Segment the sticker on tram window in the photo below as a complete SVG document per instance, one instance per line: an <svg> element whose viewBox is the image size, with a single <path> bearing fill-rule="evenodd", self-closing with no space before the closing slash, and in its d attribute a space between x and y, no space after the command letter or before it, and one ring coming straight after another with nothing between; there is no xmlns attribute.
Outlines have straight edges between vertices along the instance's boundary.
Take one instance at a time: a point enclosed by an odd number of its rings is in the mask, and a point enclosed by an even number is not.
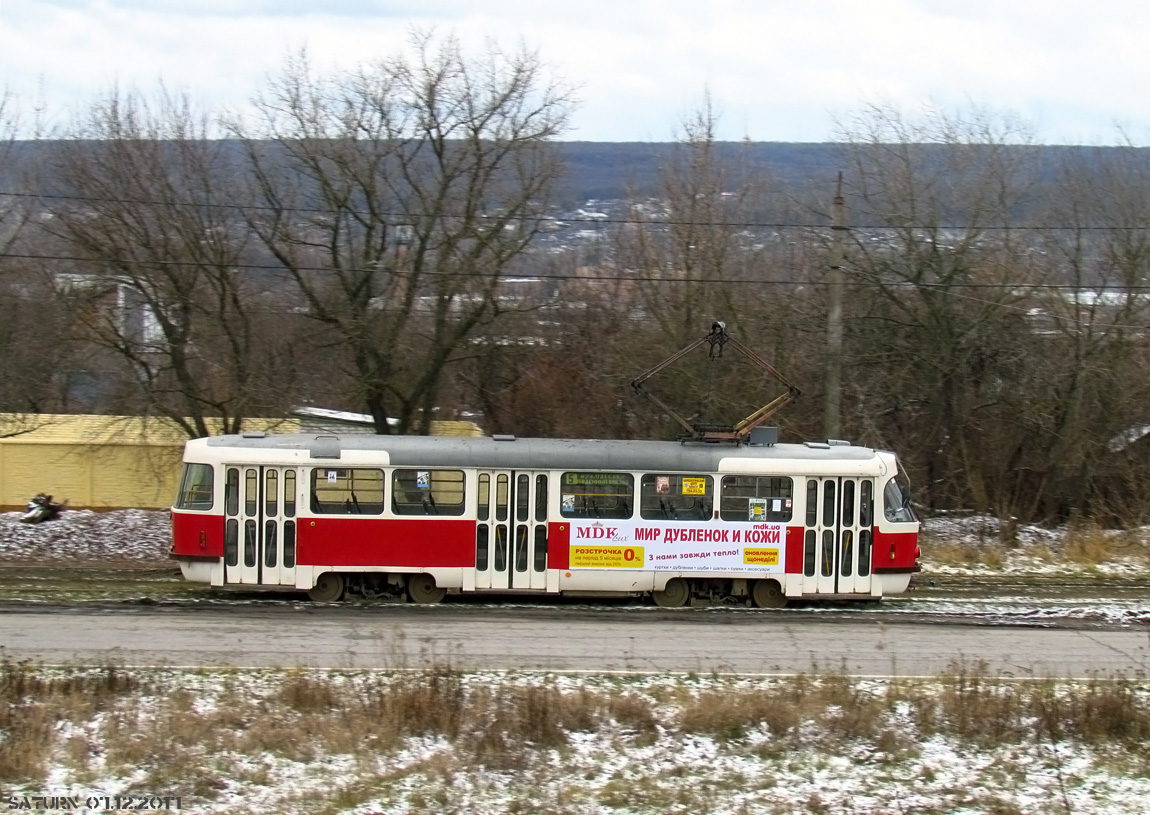
<svg viewBox="0 0 1150 815"><path fill-rule="evenodd" d="M682 495L706 495L706 479L702 477L682 477Z"/></svg>
<svg viewBox="0 0 1150 815"><path fill-rule="evenodd" d="M563 511L574 511L575 505L575 496L572 494L563 494L561 500L561 506Z"/></svg>
<svg viewBox="0 0 1150 815"><path fill-rule="evenodd" d="M428 490L431 486L431 480L430 471L417 471L416 478L416 488L423 490Z"/></svg>
<svg viewBox="0 0 1150 815"><path fill-rule="evenodd" d="M332 483L336 483L338 480L338 470L326 470L326 478L327 482Z"/></svg>
<svg viewBox="0 0 1150 815"><path fill-rule="evenodd" d="M658 476L656 479L656 489L657 493L669 493L670 487L670 480L668 476Z"/></svg>
<svg viewBox="0 0 1150 815"><path fill-rule="evenodd" d="M767 508L767 498L753 498L748 498L748 520L755 521L765 520Z"/></svg>

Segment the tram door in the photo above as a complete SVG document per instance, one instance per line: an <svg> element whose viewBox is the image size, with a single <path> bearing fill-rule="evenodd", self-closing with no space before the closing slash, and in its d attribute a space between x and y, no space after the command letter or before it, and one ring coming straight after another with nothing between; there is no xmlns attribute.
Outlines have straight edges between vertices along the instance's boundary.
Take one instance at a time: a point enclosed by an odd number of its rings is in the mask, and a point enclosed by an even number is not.
<svg viewBox="0 0 1150 815"><path fill-rule="evenodd" d="M296 547L297 471L293 468L247 466L238 468L228 466L225 477L225 583L291 585L295 583Z"/></svg>
<svg viewBox="0 0 1150 815"><path fill-rule="evenodd" d="M813 478L806 481L806 515L804 539L804 593L870 594L871 589L871 556L873 529L874 483L872 479L846 478Z"/></svg>
<svg viewBox="0 0 1150 815"><path fill-rule="evenodd" d="M548 474L519 471L480 471L478 475L478 495L475 568L477 589L545 589L547 562L547 506Z"/></svg>

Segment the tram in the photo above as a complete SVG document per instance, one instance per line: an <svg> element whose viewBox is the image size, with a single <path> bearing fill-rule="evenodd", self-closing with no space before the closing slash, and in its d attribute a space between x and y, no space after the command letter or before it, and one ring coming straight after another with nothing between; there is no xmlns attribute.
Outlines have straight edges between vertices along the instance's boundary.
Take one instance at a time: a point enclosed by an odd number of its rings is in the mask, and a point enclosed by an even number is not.
<svg viewBox="0 0 1150 815"><path fill-rule="evenodd" d="M347 597L394 598L434 604L449 594L519 594L593 596L649 595L661 607L726 603L772 608L797 598L875 599L905 592L919 563L918 526L894 453L840 442L777 443L773 428L757 428L739 443L532 439L509 436L443 437L247 433L191 440L186 444L181 485L172 512L174 542L171 553L186 579L223 587L288 589L328 602Z"/></svg>

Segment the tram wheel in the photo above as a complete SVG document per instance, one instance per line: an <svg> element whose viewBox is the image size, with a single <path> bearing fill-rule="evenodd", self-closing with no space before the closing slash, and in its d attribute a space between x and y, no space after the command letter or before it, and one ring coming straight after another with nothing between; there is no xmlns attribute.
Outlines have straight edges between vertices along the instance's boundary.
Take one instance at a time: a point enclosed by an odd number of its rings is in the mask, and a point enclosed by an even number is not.
<svg viewBox="0 0 1150 815"><path fill-rule="evenodd" d="M441 602L447 594L447 590L436 585L435 578L426 572L409 576L407 583L408 595L413 602L423 604L433 604Z"/></svg>
<svg viewBox="0 0 1150 815"><path fill-rule="evenodd" d="M686 604L690 596L690 587L684 579L676 577L669 580L663 591L652 591L651 595L656 605L666 608L680 607Z"/></svg>
<svg viewBox="0 0 1150 815"><path fill-rule="evenodd" d="M776 580L764 579L756 581L752 590L752 598L756 606L760 608L781 608L786 605L787 599L780 585Z"/></svg>
<svg viewBox="0 0 1150 815"><path fill-rule="evenodd" d="M314 587L308 591L308 595L311 600L318 602L333 602L340 599L344 591L344 580L341 575L331 572L327 572L320 575Z"/></svg>

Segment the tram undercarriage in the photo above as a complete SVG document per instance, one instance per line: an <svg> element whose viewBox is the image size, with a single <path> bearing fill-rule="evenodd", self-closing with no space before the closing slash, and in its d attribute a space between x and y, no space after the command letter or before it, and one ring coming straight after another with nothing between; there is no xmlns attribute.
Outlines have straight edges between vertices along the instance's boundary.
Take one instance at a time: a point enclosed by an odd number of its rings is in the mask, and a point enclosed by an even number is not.
<svg viewBox="0 0 1150 815"><path fill-rule="evenodd" d="M559 591L558 596L598 598L650 596L656 605L665 608L683 607L738 606L765 608L783 608L788 602L780 581L771 578L759 579L712 577L671 577L661 590L643 591L579 590ZM361 599L369 601L408 601L421 604L439 603L449 594L465 594L460 588L449 589L437 586L434 577L427 573L355 573L325 572L318 577L314 587L307 592L310 599L319 602L333 602L350 599ZM554 592L524 589L484 591L484 595L516 595L557 596Z"/></svg>

